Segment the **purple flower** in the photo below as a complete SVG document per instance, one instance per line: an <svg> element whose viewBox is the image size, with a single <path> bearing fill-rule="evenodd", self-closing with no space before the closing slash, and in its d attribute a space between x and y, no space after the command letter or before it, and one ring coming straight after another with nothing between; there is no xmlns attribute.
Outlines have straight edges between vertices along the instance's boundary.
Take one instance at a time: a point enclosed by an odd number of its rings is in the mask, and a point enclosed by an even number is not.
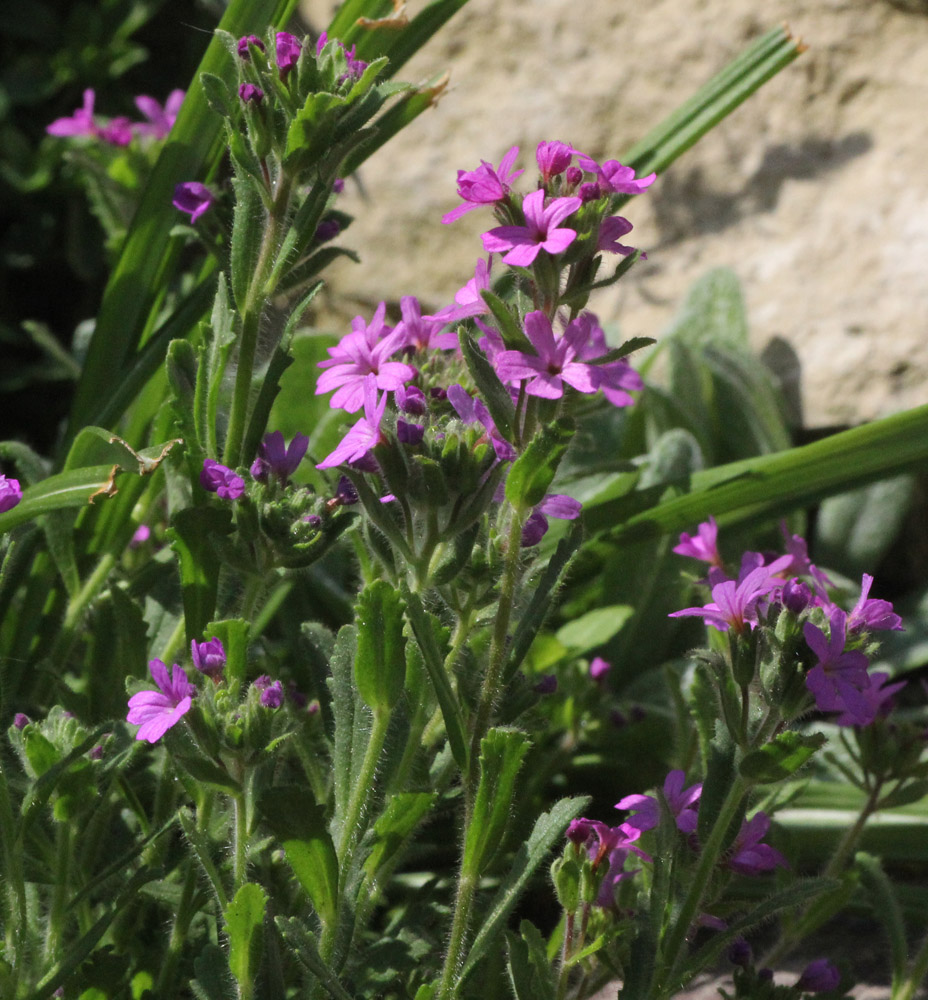
<svg viewBox="0 0 928 1000"><path fill-rule="evenodd" d="M195 223L214 203L215 197L207 186L198 182L184 182L176 186L172 203L175 208L191 216L191 224Z"/></svg>
<svg viewBox="0 0 928 1000"><path fill-rule="evenodd" d="M891 676L883 671L867 675L867 685L859 690L867 710L848 711L843 712L835 721L839 726L856 726L865 725L879 716L888 714L892 708L894 695L906 685L905 680L884 686ZM869 718L867 722L860 721Z"/></svg>
<svg viewBox="0 0 928 1000"><path fill-rule="evenodd" d="M625 871L624 866L629 854L633 853L644 860L651 861L650 857L632 842L638 837L629 835L634 832L624 826L610 827L601 822L580 818L571 822L567 831L567 837L579 847L584 846L592 862L594 871L599 871L605 861L607 865L595 904L603 908L613 907L615 900L615 888L622 880L632 877L637 871Z"/></svg>
<svg viewBox="0 0 928 1000"><path fill-rule="evenodd" d="M215 637L203 642L191 641L191 656L195 668L215 681L219 680L223 672L226 661L226 653L222 642L219 638Z"/></svg>
<svg viewBox="0 0 928 1000"><path fill-rule="evenodd" d="M566 495L558 494L551 494L533 509L522 528L521 537L521 547L530 547L538 543L548 530L548 517L554 517L559 519L572 520L578 517L582 508L582 504Z"/></svg>
<svg viewBox="0 0 928 1000"><path fill-rule="evenodd" d="M272 709L276 709L280 708L283 702L284 694L281 681L276 680L269 684L261 691L260 698L261 705Z"/></svg>
<svg viewBox="0 0 928 1000"><path fill-rule="evenodd" d="M538 189L525 196L522 206L526 224L522 226L499 226L485 233L481 237L485 249L489 252L507 252L502 261L511 266L529 267L542 249L551 254L562 253L577 237L576 231L569 228L557 228L561 222L576 211L582 203L578 197L554 198L546 208L544 189Z"/></svg>
<svg viewBox="0 0 928 1000"><path fill-rule="evenodd" d="M282 78L295 66L299 58L301 50L301 44L295 36L287 32L277 32L276 37L276 56L279 73Z"/></svg>
<svg viewBox="0 0 928 1000"><path fill-rule="evenodd" d="M134 550L139 548L147 542L151 536L151 528L147 525L143 524L138 526L129 542L129 548Z"/></svg>
<svg viewBox="0 0 928 1000"><path fill-rule="evenodd" d="M806 675L806 686L815 698L816 706L822 711L847 713L856 725L867 725L874 720L875 712L872 703L862 692L871 686L867 670L869 663L865 654L859 650L845 651L847 614L836 607L829 616L830 634L827 640L821 629L809 622L804 625L803 632L808 645L818 658L818 663Z"/></svg>
<svg viewBox="0 0 928 1000"><path fill-rule="evenodd" d="M378 402L377 385L377 377L373 374L368 374L363 382L364 402L364 416L354 424L337 447L321 462L316 465L318 469L330 468L343 464L361 461L378 444L386 440L380 429L387 402L387 393L382 394Z"/></svg>
<svg viewBox="0 0 928 1000"><path fill-rule="evenodd" d="M540 695L549 695L555 693L558 687L558 681L556 675L552 674L546 674L541 676L540 680L533 686L533 691Z"/></svg>
<svg viewBox="0 0 928 1000"><path fill-rule="evenodd" d="M444 323L456 322L463 319L485 314L489 312L489 307L482 297L481 291L489 288L489 277L491 256L489 260L479 258L476 264L474 277L455 293L455 305L446 307L433 315L433 319L440 320Z"/></svg>
<svg viewBox="0 0 928 1000"><path fill-rule="evenodd" d="M611 216L603 219L600 225L597 243L597 249L604 252L611 252L626 256L635 252L635 248L618 243L618 238L625 235L632 230L633 226L628 220L620 216Z"/></svg>
<svg viewBox="0 0 928 1000"><path fill-rule="evenodd" d="M350 413L357 412L364 404L366 378L373 373L377 389L394 391L414 377L415 371L410 365L386 360L403 347L403 333L391 330L384 323L386 304L381 301L369 325L359 316L352 320L352 332L348 334L333 348L328 349L331 358L319 363L319 367L326 369L317 381L316 395L335 390L329 406L343 409Z"/></svg>
<svg viewBox="0 0 928 1000"><path fill-rule="evenodd" d="M678 829L687 834L695 831L697 823L696 804L701 795L702 783L685 788L685 772L681 770L672 770L666 777L663 787L664 797L677 825ZM624 798L617 803L615 808L631 810L637 814L625 821L624 826L642 832L655 828L658 824L660 816L659 805L655 798L647 795L634 794Z"/></svg>
<svg viewBox="0 0 928 1000"><path fill-rule="evenodd" d="M447 389L447 398L462 421L466 424L480 423L485 429L499 461L513 461L517 455L513 446L500 435L486 405L478 398L471 397L459 384L454 384Z"/></svg>
<svg viewBox="0 0 928 1000"><path fill-rule="evenodd" d="M236 500L243 494L245 486L244 480L229 468L211 459L204 459L203 466L200 476L200 485L209 492L215 492L221 499L230 500Z"/></svg>
<svg viewBox="0 0 928 1000"><path fill-rule="evenodd" d="M782 603L792 614L799 615L812 603L813 596L810 587L804 582L795 578L786 581L783 586L781 596Z"/></svg>
<svg viewBox="0 0 928 1000"><path fill-rule="evenodd" d="M400 303L402 320L394 329L394 335L401 337L402 346L420 352L431 350L441 350L454 349L459 346L457 334L452 332L443 334L438 332L447 322L436 317L422 316L420 303L415 296L403 296Z"/></svg>
<svg viewBox="0 0 928 1000"><path fill-rule="evenodd" d="M414 446L420 444L424 437L425 428L423 424L411 423L398 418L397 423L397 440L402 444Z"/></svg>
<svg viewBox="0 0 928 1000"><path fill-rule="evenodd" d="M459 206L443 216L441 220L442 224L449 224L468 212L482 205L493 204L501 200L509 193L511 183L524 171L510 172L519 151L518 146L513 146L503 157L498 168L494 169L490 163L482 160L480 166L472 171L457 171L457 185L458 195L467 203Z"/></svg>
<svg viewBox="0 0 928 1000"><path fill-rule="evenodd" d="M578 318L569 324L560 338L555 339L550 321L542 311L533 311L525 316L525 332L536 351L537 357L513 350L502 351L495 359L495 366L500 379L505 382L529 379L525 389L528 394L549 399L559 399L563 396L565 382L582 393L595 393L600 383L600 373L597 368L577 359L588 338L588 325Z"/></svg>
<svg viewBox="0 0 928 1000"><path fill-rule="evenodd" d="M112 145L119 146L127 146L131 143L133 135L132 124L128 118L121 116L113 119L99 130L99 135L104 141Z"/></svg>
<svg viewBox="0 0 928 1000"><path fill-rule="evenodd" d="M149 662L149 669L159 691L146 690L133 695L128 702L127 723L140 725L135 739L155 743L170 728L176 724L190 709L195 689L180 666L174 663L173 676L169 676L167 668L161 660L155 659Z"/></svg>
<svg viewBox="0 0 928 1000"><path fill-rule="evenodd" d="M557 141L539 142L536 152L536 160L543 182L546 186L552 178L562 173L569 167L571 159L576 150L564 143Z"/></svg>
<svg viewBox="0 0 928 1000"><path fill-rule="evenodd" d="M598 175L598 182L603 193L609 192L620 194L640 194L656 180L656 173L652 173L646 177L636 180L634 170L614 160L607 161L600 166L591 157L580 155L579 164L584 169Z"/></svg>
<svg viewBox="0 0 928 1000"><path fill-rule="evenodd" d="M295 435L289 446L285 447L283 435L279 430L265 435L259 447L258 455L250 468L251 476L260 481L266 481L270 473L274 474L283 485L296 470L305 455L308 447L309 439L306 435L300 434Z"/></svg>
<svg viewBox="0 0 928 1000"><path fill-rule="evenodd" d="M771 871L778 867L789 868L788 862L781 853L768 845L760 843L769 830L770 818L760 810L751 819L744 822L732 846L732 853L727 865L737 873L752 876Z"/></svg>
<svg viewBox="0 0 928 1000"><path fill-rule="evenodd" d="M350 49L342 45L347 64L346 73L339 77L338 83L342 83L346 80L355 80L361 77L369 64L362 60L356 58L356 46L352 45Z"/></svg>
<svg viewBox="0 0 928 1000"><path fill-rule="evenodd" d="M806 967L797 981L794 988L801 991L810 992L828 992L837 988L841 978L839 970L827 959L819 959L810 963Z"/></svg>
<svg viewBox="0 0 928 1000"><path fill-rule="evenodd" d="M695 558L707 562L713 566L719 567L723 565L717 546L718 527L714 517L710 516L707 522L700 523L697 528L697 533L695 537L685 532L681 533L679 544L672 549L674 553Z"/></svg>
<svg viewBox="0 0 928 1000"><path fill-rule="evenodd" d="M247 103L251 102L257 104L261 102L265 96L263 90L254 84L248 83L244 83L239 86L238 92L239 96L243 103Z"/></svg>
<svg viewBox="0 0 928 1000"><path fill-rule="evenodd" d="M734 630L739 633L757 624L760 602L769 592L777 587L779 583L771 574L772 567L759 566L750 572L739 582L725 580L714 585L711 590L712 602L700 608L693 607L670 613L669 617L692 616L703 617L707 625L711 625L720 631Z"/></svg>
<svg viewBox="0 0 928 1000"><path fill-rule="evenodd" d="M10 510L19 504L22 498L22 490L18 480L0 474L0 513L5 512Z"/></svg>
<svg viewBox="0 0 928 1000"><path fill-rule="evenodd" d="M593 680L598 682L603 680L611 669L611 663L599 656L593 658L589 665L589 672L590 676Z"/></svg>
<svg viewBox="0 0 928 1000"><path fill-rule="evenodd" d="M869 598L869 592L873 582L873 577L865 573L862 577L861 595L856 604L848 616L847 623L849 631L872 630L903 630L901 623L901 617L893 612L893 607L890 601Z"/></svg>
<svg viewBox="0 0 928 1000"><path fill-rule="evenodd" d="M264 44L257 36L254 35L242 36L238 41L237 48L239 57L246 61L250 59L249 45L253 46L262 52L266 52Z"/></svg>
<svg viewBox="0 0 928 1000"><path fill-rule="evenodd" d="M59 118L55 120L46 127L46 133L60 137L66 137L84 135L96 136L100 133L94 121L93 115L95 99L95 91L89 88L83 92L83 104L81 108L76 109L72 116Z"/></svg>
<svg viewBox="0 0 928 1000"><path fill-rule="evenodd" d="M405 413L416 416L424 415L427 411L427 401L424 393L416 385L406 386L401 385L395 390L394 400L399 410Z"/></svg>
<svg viewBox="0 0 928 1000"><path fill-rule="evenodd" d="M147 118L148 122L135 125L135 131L140 135L149 136L158 140L166 138L174 124L185 96L185 92L180 89L175 89L168 96L163 106L155 99L142 94L135 98L135 103L140 112Z"/></svg>
<svg viewBox="0 0 928 1000"><path fill-rule="evenodd" d="M609 403L618 408L634 404L634 399L628 392L644 389L644 384L640 376L630 365L625 358L616 361L598 365L600 388ZM578 356L587 362L603 357L609 350L605 335L595 315L584 311L575 321L586 325L588 340Z"/></svg>
<svg viewBox="0 0 928 1000"><path fill-rule="evenodd" d="M19 712L14 715L13 726L20 731L24 729L31 721L26 714Z"/></svg>

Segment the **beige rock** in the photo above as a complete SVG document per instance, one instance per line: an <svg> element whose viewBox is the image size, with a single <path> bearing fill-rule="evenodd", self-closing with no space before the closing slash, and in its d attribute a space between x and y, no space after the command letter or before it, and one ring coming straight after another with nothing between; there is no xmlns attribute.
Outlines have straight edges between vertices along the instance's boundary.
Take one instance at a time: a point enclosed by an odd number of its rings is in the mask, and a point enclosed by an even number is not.
<svg viewBox="0 0 928 1000"><path fill-rule="evenodd" d="M650 253L621 286L590 303L603 320L617 321L626 335L660 335L692 281L712 266L731 266L743 281L757 351L782 337L799 356L802 417L808 427L853 423L928 401L928 114L928 16L878 0L654 0L646 5L596 0L472 0L399 75L417 81L450 67L453 79L447 97L365 165L358 185L349 185L342 204L359 217L344 239L362 252L362 265L340 264L331 272L332 303L347 317L381 299L416 293L428 305L443 306L472 274L481 232L493 224L487 211L475 211L447 228L438 220L458 202L454 182L457 168L472 169L480 159L497 160L515 143L531 176L536 143L558 137L602 159L618 156L764 30L784 20L811 48L668 170L646 194L626 206L636 230L626 239ZM322 27L331 3L304 0L309 23ZM408 4L413 15L425 0Z"/></svg>

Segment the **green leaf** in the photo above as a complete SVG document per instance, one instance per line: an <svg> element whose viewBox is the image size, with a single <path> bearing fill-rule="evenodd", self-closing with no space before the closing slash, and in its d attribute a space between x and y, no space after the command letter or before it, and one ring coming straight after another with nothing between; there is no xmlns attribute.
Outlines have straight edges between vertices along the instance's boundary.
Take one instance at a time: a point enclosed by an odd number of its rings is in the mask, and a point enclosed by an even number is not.
<svg viewBox="0 0 928 1000"><path fill-rule="evenodd" d="M264 889L255 883L244 883L223 913L229 941L229 969L241 987L250 986L260 963L262 940L261 929L268 897Z"/></svg>
<svg viewBox="0 0 928 1000"><path fill-rule="evenodd" d="M242 795L241 785L229 775L225 768L204 756L197 756L176 754L175 759L179 767L183 768L196 781L206 784L232 795Z"/></svg>
<svg viewBox="0 0 928 1000"><path fill-rule="evenodd" d="M406 612L437 698L442 715L450 747L455 760L462 772L466 774L468 755L460 707L445 670L443 657L439 649L431 616L426 613L417 594L411 592L404 584L403 593L406 603Z"/></svg>
<svg viewBox="0 0 928 1000"><path fill-rule="evenodd" d="M228 902L226 890L218 871L212 859L210 842L201 830L197 826L191 810L182 809L177 814L179 822L193 854L207 878L220 909L225 910Z"/></svg>
<svg viewBox="0 0 928 1000"><path fill-rule="evenodd" d="M706 775L700 799L698 818L698 835L701 842L706 842L719 816L723 803L736 779L736 747L727 729L721 720L716 720L716 734L710 746Z"/></svg>
<svg viewBox="0 0 928 1000"><path fill-rule="evenodd" d="M179 560L187 643L200 637L215 613L219 573L219 559L211 539L212 535L227 535L231 530L231 513L228 509L216 507L192 507L177 511L166 534Z"/></svg>
<svg viewBox="0 0 928 1000"><path fill-rule="evenodd" d="M515 410L510 394L496 374L495 370L484 353L478 347L472 336L463 330L459 336L462 352L473 380L485 402L496 427L502 437L511 442L514 438Z"/></svg>
<svg viewBox="0 0 928 1000"><path fill-rule="evenodd" d="M381 870L393 862L418 825L437 801L438 793L416 792L407 792L391 795L386 809L374 824L374 846L364 864L365 871L370 878L376 877Z"/></svg>
<svg viewBox="0 0 928 1000"><path fill-rule="evenodd" d="M61 755L52 743L35 727L28 727L23 734L23 746L26 757L36 778L39 778L60 761Z"/></svg>
<svg viewBox="0 0 928 1000"><path fill-rule="evenodd" d="M358 630L357 653L355 660L355 678L359 692L367 705L375 711L390 711L402 695L406 669L403 606L401 595L385 581L378 580L369 585L360 595L355 616Z"/></svg>
<svg viewBox="0 0 928 1000"><path fill-rule="evenodd" d="M524 758L531 745L527 735L517 730L492 728L482 740L479 762L480 776L470 824L465 832L464 855L462 865L464 871L477 875L485 870L503 837L511 810L516 779Z"/></svg>
<svg viewBox="0 0 928 1000"><path fill-rule="evenodd" d="M506 499L518 509L524 512L537 505L545 498L558 467L574 435L575 425L572 419L561 417L549 424L544 425L536 434L523 453L513 464L506 481L505 491Z"/></svg>
<svg viewBox="0 0 928 1000"><path fill-rule="evenodd" d="M23 498L17 506L0 514L0 534L41 515L69 508L81 508L109 497L116 491L114 483L115 471L112 465L97 465L91 467L72 469L44 479L34 486L23 491Z"/></svg>
<svg viewBox="0 0 928 1000"><path fill-rule="evenodd" d="M537 868L547 857L551 849L562 837L570 821L579 815L590 803L590 797L574 797L560 800L547 812L538 817L528 838L520 847L506 876L489 905L482 913L480 925L460 974L459 983L475 970L498 941L499 936L518 900Z"/></svg>
<svg viewBox="0 0 928 1000"><path fill-rule="evenodd" d="M254 303L248 303L248 295L257 267L265 224L266 213L254 178L237 174L233 181L235 204L230 251L230 281L233 297L240 314L254 308Z"/></svg>
<svg viewBox="0 0 928 1000"><path fill-rule="evenodd" d="M548 958L545 943L536 927L529 921L523 920L520 925L520 939L510 932L506 933L508 949L508 969L510 981L517 1000L555 1000L556 988L552 966Z"/></svg>
<svg viewBox="0 0 928 1000"><path fill-rule="evenodd" d="M559 629L556 634L556 639L574 655L580 655L605 644L619 632L634 612L634 608L628 605L613 605L596 609L574 619Z"/></svg>
<svg viewBox="0 0 928 1000"><path fill-rule="evenodd" d="M229 975L229 970L225 956L220 948L210 943L205 946L198 957L194 961L194 970L196 978L191 981L191 985L199 1000L238 1000L237 992Z"/></svg>
<svg viewBox="0 0 928 1000"><path fill-rule="evenodd" d="M241 619L228 619L209 622L203 631L203 636L207 638L215 637L221 640L226 653L225 677L228 683L244 684L247 665L247 646L250 628L249 623Z"/></svg>
<svg viewBox="0 0 928 1000"><path fill-rule="evenodd" d="M872 912L876 918L883 925L890 947L892 980L894 987L902 980L905 975L908 958L908 944L906 930L899 899L892 883L884 871L879 859L864 852L859 852L855 857L855 866L859 869L863 885L867 892Z"/></svg>
<svg viewBox="0 0 928 1000"><path fill-rule="evenodd" d="M296 958L312 975L316 977L335 1000L356 1000L340 982L335 972L322 958L319 952L315 935L307 929L301 921L292 917L288 919L277 916L275 920L275 924Z"/></svg>
<svg viewBox="0 0 928 1000"><path fill-rule="evenodd" d="M346 625L339 630L334 649L330 658L331 677L329 683L334 724L332 768L336 817L340 819L346 812L351 793L353 776L359 768L365 745L364 726L368 720L361 715L363 707L356 695L353 683L353 665L356 649L356 628Z"/></svg>
<svg viewBox="0 0 928 1000"><path fill-rule="evenodd" d="M229 119L235 118L235 104L231 90L224 80L212 73L202 73L199 78L207 102L211 110L222 117Z"/></svg>
<svg viewBox="0 0 928 1000"><path fill-rule="evenodd" d="M298 880L305 890L321 920L327 924L335 919L338 903L338 862L334 846L328 831L323 811L316 803L310 792L301 786L279 786L265 790L259 801L259 809L267 824L281 842L286 858Z"/></svg>
<svg viewBox="0 0 928 1000"><path fill-rule="evenodd" d="M766 745L747 754L740 763L739 770L742 776L755 783L761 784L782 781L796 773L827 741L824 734L818 733L806 735L791 731L784 731L776 736Z"/></svg>

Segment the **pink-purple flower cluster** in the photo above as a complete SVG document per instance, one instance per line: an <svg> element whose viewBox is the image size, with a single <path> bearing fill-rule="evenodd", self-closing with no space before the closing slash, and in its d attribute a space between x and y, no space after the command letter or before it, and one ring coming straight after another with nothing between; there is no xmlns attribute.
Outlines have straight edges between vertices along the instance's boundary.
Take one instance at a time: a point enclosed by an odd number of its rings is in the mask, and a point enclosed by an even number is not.
<svg viewBox="0 0 928 1000"><path fill-rule="evenodd" d="M135 105L146 120L134 122L127 117L119 116L105 121L94 115L95 91L89 88L84 91L82 105L72 115L56 119L45 128L48 134L59 137L87 136L115 146L127 146L136 138L160 141L166 138L174 124L185 96L184 90L176 89L169 94L163 105L154 98L143 94L135 98Z"/></svg>
<svg viewBox="0 0 928 1000"><path fill-rule="evenodd" d="M709 563L708 580L712 598L708 604L673 612L670 617L697 616L718 630L743 634L782 608L802 618L802 636L815 661L804 680L820 712L838 713L838 725L865 726L890 708L890 698L904 686L904 682L890 683L888 673L869 673L869 659L860 647L867 634L880 630L901 630L902 625L890 602L869 597L874 577L863 573L860 596L849 614L837 605L829 595L831 580L810 561L805 539L783 531L787 553L774 559L754 552L744 553L737 578L728 577L717 544L718 526L712 518L699 525L695 537L684 532L673 552ZM820 624L807 620L814 611Z"/></svg>

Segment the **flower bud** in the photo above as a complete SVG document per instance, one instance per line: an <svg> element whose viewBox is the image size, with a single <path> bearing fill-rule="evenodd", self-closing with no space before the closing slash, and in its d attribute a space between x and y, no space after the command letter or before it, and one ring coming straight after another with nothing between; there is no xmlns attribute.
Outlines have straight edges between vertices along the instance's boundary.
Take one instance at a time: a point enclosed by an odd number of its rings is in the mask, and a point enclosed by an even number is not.
<svg viewBox="0 0 928 1000"><path fill-rule="evenodd" d="M787 581L782 588L782 603L789 611L796 615L800 615L808 607L812 600L812 591L806 583L798 579L794 578Z"/></svg>
<svg viewBox="0 0 928 1000"><path fill-rule="evenodd" d="M226 654L223 644L219 638L215 637L201 643L191 640L191 656L195 668L216 682L221 678L226 662Z"/></svg>

